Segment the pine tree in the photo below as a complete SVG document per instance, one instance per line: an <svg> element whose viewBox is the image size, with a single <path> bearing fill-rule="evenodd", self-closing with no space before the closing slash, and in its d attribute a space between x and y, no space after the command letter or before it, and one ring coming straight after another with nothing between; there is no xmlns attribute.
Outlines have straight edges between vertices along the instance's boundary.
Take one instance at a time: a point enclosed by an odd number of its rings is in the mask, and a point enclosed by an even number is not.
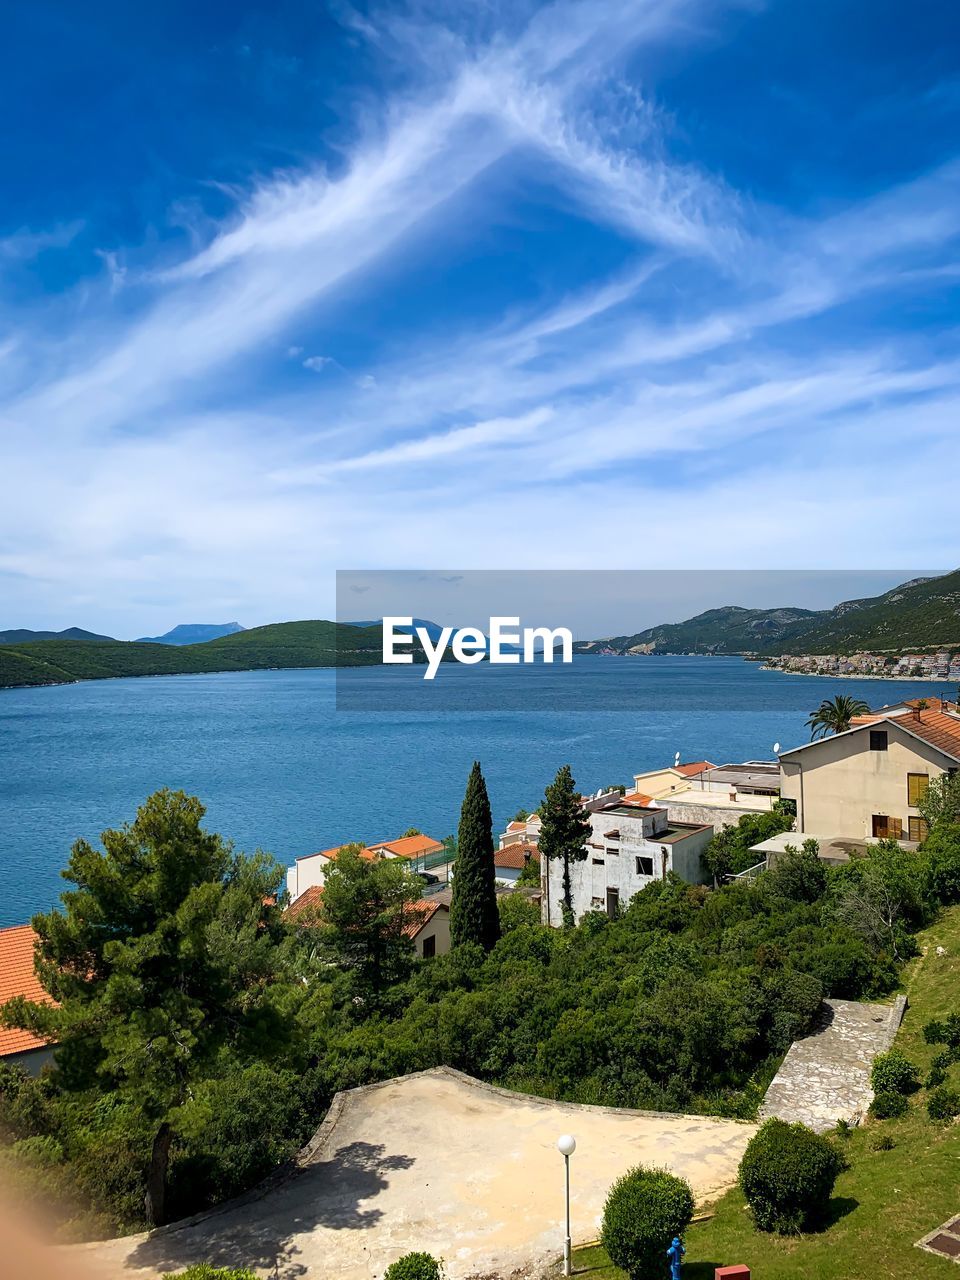
<svg viewBox="0 0 960 1280"><path fill-rule="evenodd" d="M582 808L569 765L564 765L559 770L553 782L547 787L540 811L541 824L539 842L540 856L548 860L561 859L563 863L563 904L565 917L571 918L573 910L570 868L572 863L584 861L587 854L586 842L591 832L590 823Z"/></svg>
<svg viewBox="0 0 960 1280"><path fill-rule="evenodd" d="M486 786L479 762L475 761L470 774L461 811L451 906L451 937L453 946L469 943L479 944L488 952L501 936L497 904L492 819Z"/></svg>

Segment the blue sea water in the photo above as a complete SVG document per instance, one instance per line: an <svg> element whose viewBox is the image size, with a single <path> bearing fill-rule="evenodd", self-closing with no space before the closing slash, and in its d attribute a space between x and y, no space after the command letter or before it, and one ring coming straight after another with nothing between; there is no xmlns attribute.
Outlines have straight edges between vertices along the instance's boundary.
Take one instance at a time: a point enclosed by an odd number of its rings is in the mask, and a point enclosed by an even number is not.
<svg viewBox="0 0 960 1280"><path fill-rule="evenodd" d="M677 751L686 760L706 758L715 762L772 757L775 741L785 748L808 739L804 721L821 700L841 692L875 705L941 692L937 684L806 677L770 672L736 658L638 658L580 657L571 666L445 667L431 685L422 681L422 667L276 671L98 681L35 689L0 690L0 925L16 924L53 905L66 886L59 876L74 838L96 840L102 830L133 818L138 803L162 785L197 793L208 807L207 822L244 849L265 848L282 860L345 841L389 839L413 825L440 839L455 830L466 777L474 758L483 764L498 830L519 807L534 808L560 763L569 763L582 790L631 781L633 773L671 763Z"/></svg>

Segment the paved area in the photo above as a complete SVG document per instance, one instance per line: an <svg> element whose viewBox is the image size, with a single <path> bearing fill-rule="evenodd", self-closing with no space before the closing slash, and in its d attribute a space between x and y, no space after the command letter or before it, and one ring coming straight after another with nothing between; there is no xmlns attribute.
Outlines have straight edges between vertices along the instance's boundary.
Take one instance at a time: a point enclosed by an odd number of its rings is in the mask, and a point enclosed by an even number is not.
<svg viewBox="0 0 960 1280"><path fill-rule="evenodd" d="M102 1264L106 1275L143 1280L204 1260L218 1265L251 1266L264 1278L296 1280L300 1277L374 1280L393 1259L414 1248L443 1256L451 1280L474 1276L525 1274L562 1253L563 1161L554 1144L561 1133L574 1133L578 1146L571 1162L574 1242L596 1238L605 1195L615 1178L638 1162L665 1166L687 1178L701 1202L735 1182L737 1165L756 1126L731 1121L561 1104L495 1089L445 1067L339 1095L293 1174L219 1210L150 1234L73 1248Z"/></svg>
<svg viewBox="0 0 960 1280"><path fill-rule="evenodd" d="M837 1000L825 1001L821 1015L812 1033L793 1043L769 1088L759 1112L761 1120L775 1116L789 1122L801 1122L820 1133L833 1128L840 1118L854 1125L859 1122L871 1102L870 1070L874 1057L891 1048L907 1004L902 996L889 1006Z"/></svg>

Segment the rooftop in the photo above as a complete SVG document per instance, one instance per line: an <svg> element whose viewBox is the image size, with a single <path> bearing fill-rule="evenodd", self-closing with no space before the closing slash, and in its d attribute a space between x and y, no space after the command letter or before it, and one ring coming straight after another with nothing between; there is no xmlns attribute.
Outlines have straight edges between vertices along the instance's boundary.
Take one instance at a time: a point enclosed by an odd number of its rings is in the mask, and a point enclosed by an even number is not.
<svg viewBox="0 0 960 1280"><path fill-rule="evenodd" d="M494 851L494 864L496 868L509 869L522 869L529 859L539 863L540 857L538 846L534 844L518 842Z"/></svg>
<svg viewBox="0 0 960 1280"><path fill-rule="evenodd" d="M34 970L34 950L36 936L31 925L23 925L0 929L0 1005L20 994L30 1000L50 1004L55 1003L42 987ZM29 1031L0 1027L0 1058L44 1047L48 1043Z"/></svg>

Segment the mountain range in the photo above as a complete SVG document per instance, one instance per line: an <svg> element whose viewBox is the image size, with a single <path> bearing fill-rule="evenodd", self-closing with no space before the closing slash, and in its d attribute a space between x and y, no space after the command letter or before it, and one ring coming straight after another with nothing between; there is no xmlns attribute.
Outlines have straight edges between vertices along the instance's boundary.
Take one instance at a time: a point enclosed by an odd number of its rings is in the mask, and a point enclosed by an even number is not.
<svg viewBox="0 0 960 1280"><path fill-rule="evenodd" d="M846 653L862 650L898 653L944 648L960 651L960 569L937 577L911 580L877 597L842 602L830 610L793 608L749 609L733 605L707 611L683 622L666 624L628 635L574 643L576 653L706 653L763 656ZM193 627L178 627L164 637L134 642L118 641L73 627L62 632L0 631L0 687L52 684L113 677L380 664L383 639L379 622L343 624L325 620L305 620L239 630L200 642L185 643L177 636ZM437 624L418 620L436 639ZM424 661L423 650L414 645L414 661ZM194 624L203 631L216 624Z"/></svg>
<svg viewBox="0 0 960 1280"><path fill-rule="evenodd" d="M845 601L828 610L810 610L792 607L750 609L732 605L710 610L682 622L665 624L630 635L576 642L574 650L581 653L706 653L766 656L817 654L846 654L862 650L894 653L943 647L960 649L960 569L942 576L910 580L877 597Z"/></svg>

